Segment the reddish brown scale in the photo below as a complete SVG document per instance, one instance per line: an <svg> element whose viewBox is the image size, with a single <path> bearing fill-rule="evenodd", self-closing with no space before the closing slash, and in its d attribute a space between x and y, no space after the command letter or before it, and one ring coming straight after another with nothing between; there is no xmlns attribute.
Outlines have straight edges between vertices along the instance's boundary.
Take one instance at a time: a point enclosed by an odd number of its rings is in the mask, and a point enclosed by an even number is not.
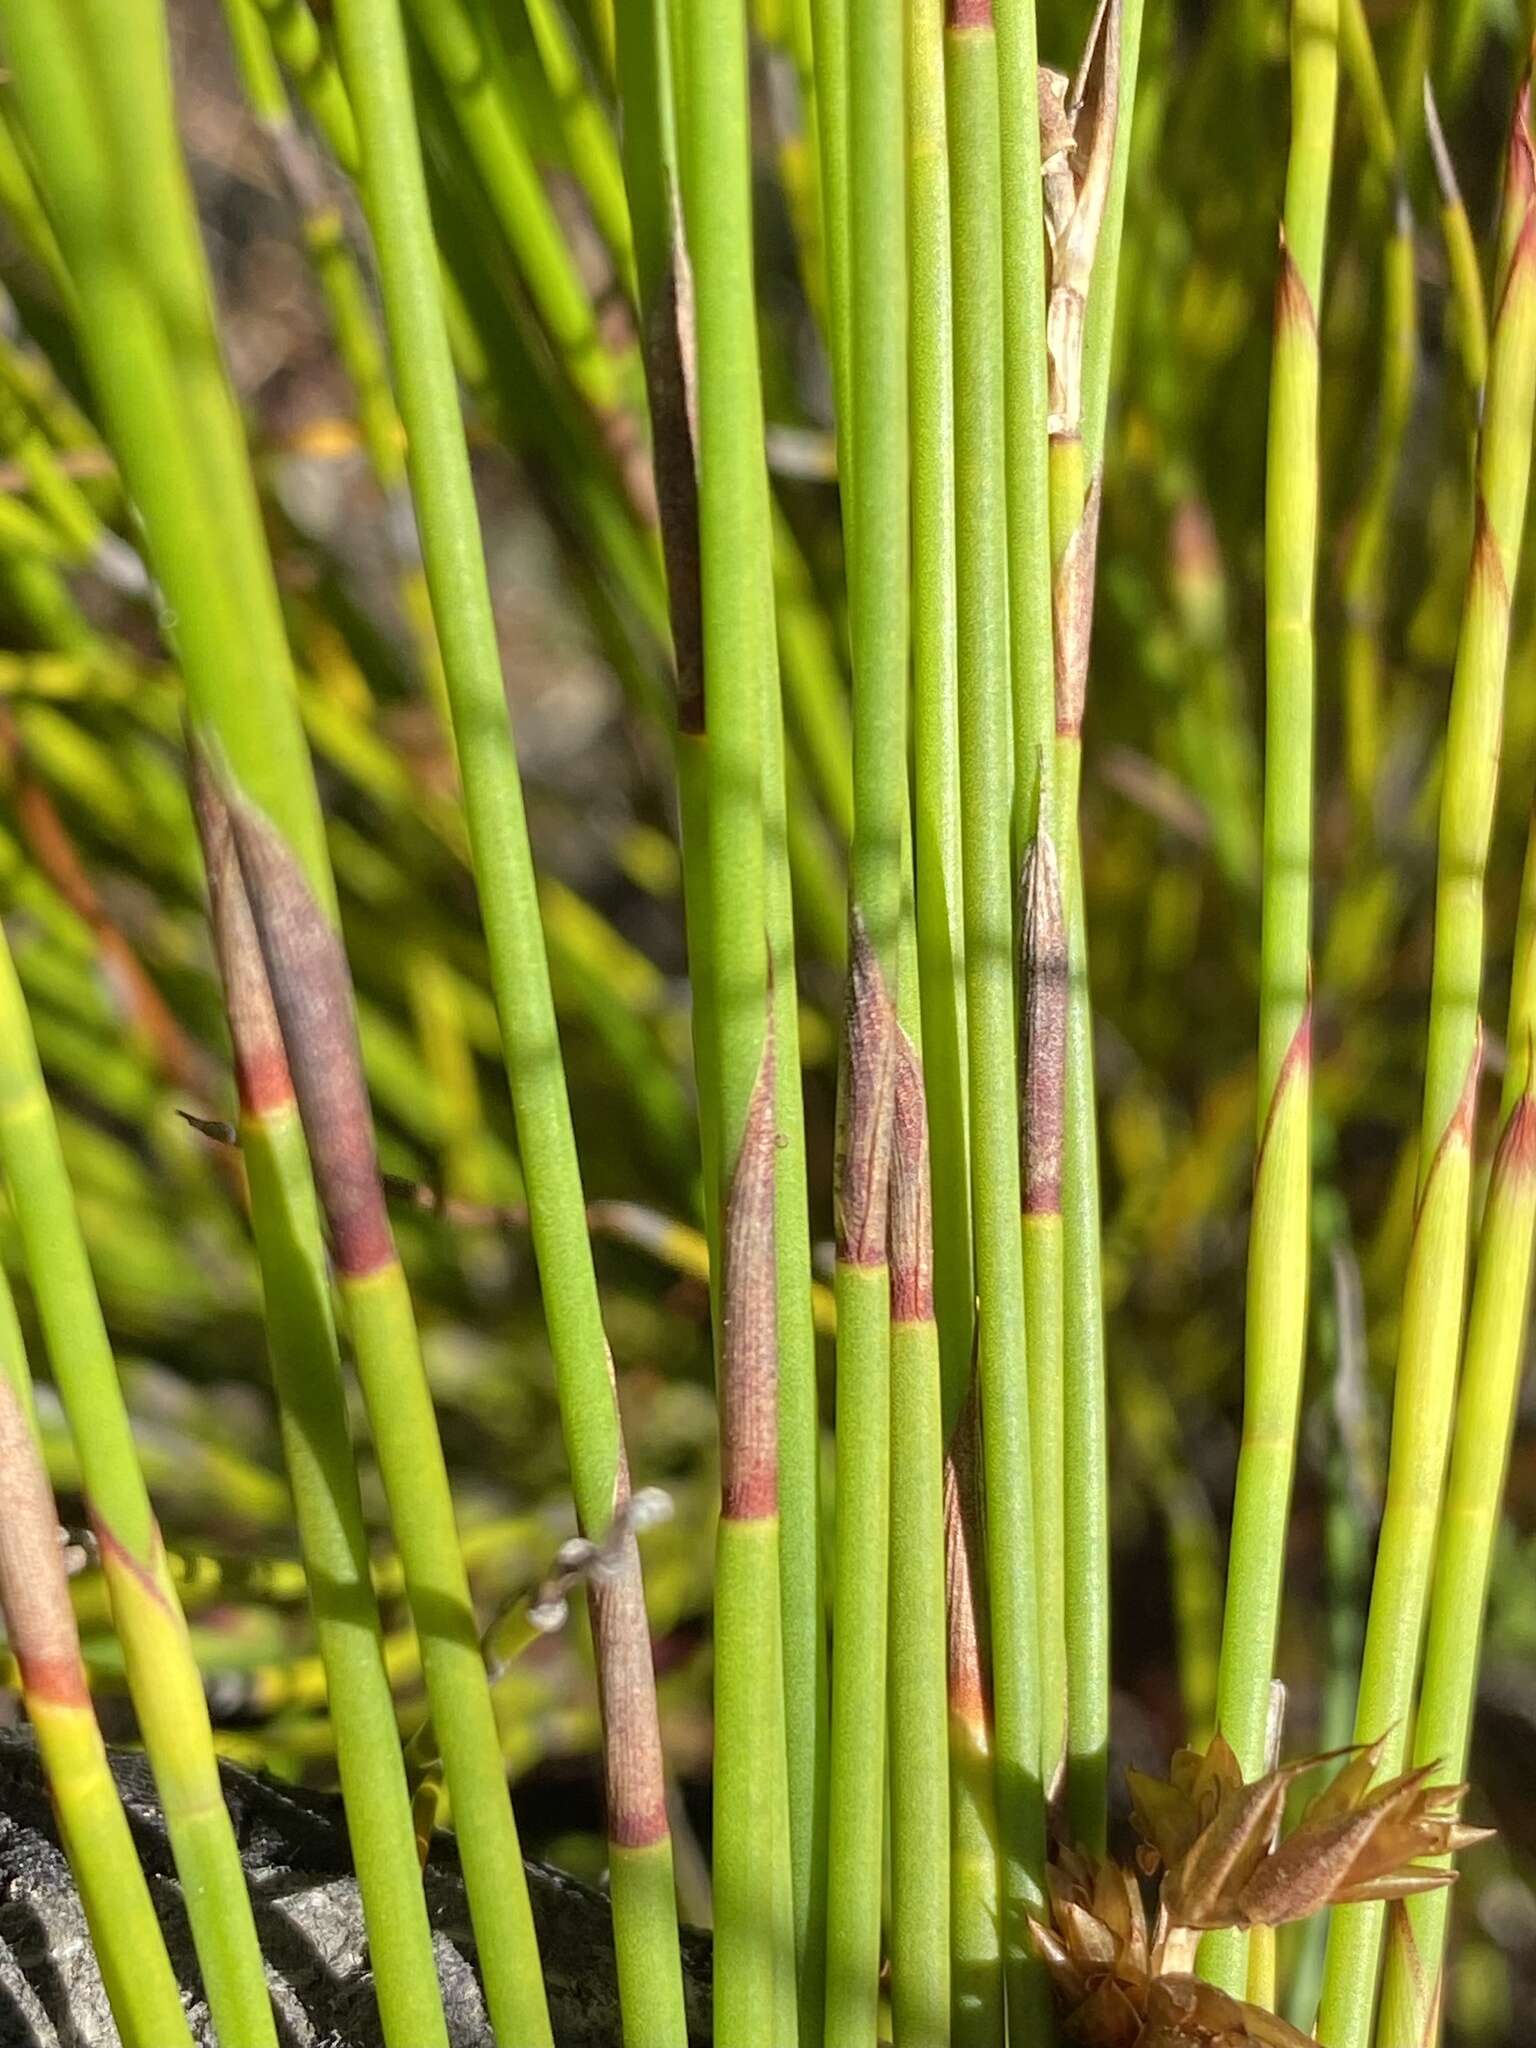
<svg viewBox="0 0 1536 2048"><path fill-rule="evenodd" d="M1511 131L1505 174L1504 203L1506 209L1529 207L1536 199L1536 150L1533 146L1531 126L1531 81L1528 74L1518 91Z"/></svg>
<svg viewBox="0 0 1536 2048"><path fill-rule="evenodd" d="M1509 1116L1495 1156L1492 1172L1494 1180L1524 1180L1536 1173L1536 1097L1528 1092L1519 1099Z"/></svg>
<svg viewBox="0 0 1536 2048"><path fill-rule="evenodd" d="M340 938L313 896L297 860L270 822L242 797L226 795L233 837L275 1004L337 1268L344 1277L358 1280L392 1265L397 1257L377 1162L371 1112L358 1043L348 970Z"/></svg>
<svg viewBox="0 0 1536 2048"><path fill-rule="evenodd" d="M994 27L994 20L992 0L950 0L946 25L953 31L991 31Z"/></svg>
<svg viewBox="0 0 1536 2048"><path fill-rule="evenodd" d="M844 1264L875 1267L885 1262L897 1023L879 963L860 913L854 909L850 921L850 959L840 1060L835 1191L837 1256Z"/></svg>
<svg viewBox="0 0 1536 2048"><path fill-rule="evenodd" d="M980 1476L979 1407L975 1375L953 1431L945 1462L943 1499L945 1536L949 1706L952 1717L978 1732L978 1740L984 1742L990 1721L990 1690L984 1650L987 1634Z"/></svg>
<svg viewBox="0 0 1536 2048"><path fill-rule="evenodd" d="M1020 1123L1022 1204L1025 1215L1057 1215L1061 1209L1068 996L1068 944L1055 849L1049 835L1041 830L1028 853L1021 890L1021 934L1020 1068L1023 1076Z"/></svg>
<svg viewBox="0 0 1536 2048"><path fill-rule="evenodd" d="M1476 507L1474 540L1468 575L1468 602L1477 595L1490 604L1496 613L1508 614L1510 601L1508 580L1505 573L1501 548L1484 499L1479 492Z"/></svg>
<svg viewBox="0 0 1536 2048"><path fill-rule="evenodd" d="M626 1534L613 1561L589 1580L589 1603L604 1740L604 1765L608 1839L616 1846L636 1848L654 1845L668 1836L664 1770L655 1693L654 1666L638 1547L633 1531ZM612 1507L615 1518L631 1499L631 1481L621 1423ZM610 1352L606 1363L617 1410L617 1380ZM600 1540L602 1532L586 1530L588 1536Z"/></svg>
<svg viewBox="0 0 1536 2048"><path fill-rule="evenodd" d="M655 1698L652 1650L644 1602L638 1546L632 1534L625 1538L618 1559L590 1581L589 1598L604 1737L604 1764L608 1839L617 1846L639 1848L663 1841L669 1833L662 1754Z"/></svg>
<svg viewBox="0 0 1536 2048"><path fill-rule="evenodd" d="M91 1502L86 1501L87 1514L102 1564L108 1575L115 1568L132 1576L146 1595L171 1613L171 1606L156 1569L163 1557L163 1547L157 1526L152 1533L153 1552L150 1561L140 1560L120 1539Z"/></svg>
<svg viewBox="0 0 1536 2048"><path fill-rule="evenodd" d="M1302 326L1316 343L1316 317L1310 294L1291 253L1282 227L1280 235L1280 263L1276 289L1275 322L1277 334L1288 325Z"/></svg>
<svg viewBox="0 0 1536 2048"><path fill-rule="evenodd" d="M1286 1092L1295 1082L1299 1074L1304 1074L1310 1069L1312 1052L1312 1007L1310 996L1281 1065L1269 1105L1255 1163L1255 1178L1261 1168L1271 1132Z"/></svg>
<svg viewBox="0 0 1536 2048"><path fill-rule="evenodd" d="M0 1494L5 1505L0 1517L0 1600L10 1645L16 1657L25 1693L32 1702L63 1708L89 1708L89 1697L71 1603L54 1499L28 1414L13 1387L0 1377Z"/></svg>
<svg viewBox="0 0 1536 2048"><path fill-rule="evenodd" d="M1053 616L1055 624L1055 718L1058 737L1080 737L1084 711L1091 645L1102 478L1096 473L1087 492L1079 522L1068 542L1057 569L1053 589Z"/></svg>
<svg viewBox="0 0 1536 2048"><path fill-rule="evenodd" d="M1474 1132L1477 1088L1483 1053L1483 1030L1480 1020L1477 1025L1474 1046L1457 1106L1440 1138L1420 1185L1416 1210L1421 1209L1429 1187L1450 1149L1457 1145L1470 1150Z"/></svg>
<svg viewBox="0 0 1536 2048"><path fill-rule="evenodd" d="M914 1045L898 1026L893 1101L889 1225L891 1311L893 1322L930 1323L934 1318L932 1233L928 1127L923 1069Z"/></svg>
<svg viewBox="0 0 1536 2048"><path fill-rule="evenodd" d="M721 1407L722 1517L741 1521L765 1519L777 1514L777 1307L775 1261L775 1195L774 1056L771 1038L765 1045L723 1219Z"/></svg>
<svg viewBox="0 0 1536 2048"><path fill-rule="evenodd" d="M238 1093L243 1113L258 1118L285 1110L294 1103L293 1085L265 965L239 865L228 814L208 759L194 741L190 753L194 806L209 891L211 924L230 1028Z"/></svg>

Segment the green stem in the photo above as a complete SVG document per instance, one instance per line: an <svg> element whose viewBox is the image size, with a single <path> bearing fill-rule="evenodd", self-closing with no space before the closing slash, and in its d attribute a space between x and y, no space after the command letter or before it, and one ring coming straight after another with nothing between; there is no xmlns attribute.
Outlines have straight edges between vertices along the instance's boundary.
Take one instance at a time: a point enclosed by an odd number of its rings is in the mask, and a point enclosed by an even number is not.
<svg viewBox="0 0 1536 2048"><path fill-rule="evenodd" d="M1337 0L1294 0L1291 22L1292 128L1272 361L1266 495L1266 736L1258 1086L1259 1136L1249 1248L1243 1417L1218 1686L1218 1722L1248 1780L1262 1773L1279 1616L1305 1337L1309 1237L1311 1032L1310 984L1316 544L1318 509L1318 323L1337 88ZM1206 1943L1201 1968L1229 1992L1246 1985L1246 1942L1233 1933Z"/></svg>
<svg viewBox="0 0 1536 2048"><path fill-rule="evenodd" d="M1012 916L1008 562L1005 534L1003 364L997 341L1004 317L997 49L989 15L952 6L946 42L953 218L958 689L965 926L965 988L970 1081L971 1167L996 1732L994 1765L1003 1862L1003 1950L1007 1972L1010 2039L1025 2042L1049 2025L1045 1986L1023 1923L1043 1899L1044 1809L1039 1769L1040 1704L1018 1147Z"/></svg>
<svg viewBox="0 0 1536 2048"><path fill-rule="evenodd" d="M97 1533L130 1688L185 1893L199 1963L219 2034L233 2048L275 2048L276 2039L257 1937L234 1833L221 1793L206 1700L142 1474L23 997L8 946L0 941L0 1156L51 1363L80 1462L84 1491Z"/></svg>
<svg viewBox="0 0 1536 2048"><path fill-rule="evenodd" d="M618 1502L622 1459L618 1414L592 1259L517 762L441 299L402 25L394 0L347 0L338 11L338 39L361 139L364 189L375 237L385 315L458 751L459 765L513 1104L578 1516L594 1538L606 1529ZM670 1986L660 2007L634 2020L671 2040L682 2033L682 1991L671 1902L647 1879L630 1889L615 1870L616 1941L650 1960L649 1982ZM659 1769L653 1688L627 1700L628 1734L607 1724L613 1702L603 1702L610 1750L634 1732ZM661 1787L634 1794L650 1842L667 1838ZM646 1630L637 1577L627 1626L639 1636ZM639 1820L611 1813L617 1840L628 1841Z"/></svg>

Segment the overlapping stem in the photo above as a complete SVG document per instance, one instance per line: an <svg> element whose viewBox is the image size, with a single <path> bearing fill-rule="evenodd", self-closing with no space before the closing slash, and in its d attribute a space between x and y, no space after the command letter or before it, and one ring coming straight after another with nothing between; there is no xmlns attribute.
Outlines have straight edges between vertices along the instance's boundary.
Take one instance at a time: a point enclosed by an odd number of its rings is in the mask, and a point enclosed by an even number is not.
<svg viewBox="0 0 1536 2048"><path fill-rule="evenodd" d="M1480 1051L1479 1009L1483 960L1483 883L1496 794L1511 593L1524 525L1536 391L1536 205L1521 167L1531 149L1528 83L1521 92L1513 126L1500 241L1507 254L1495 316L1477 466L1477 517L1453 681L1441 801L1432 982L1417 1204L1393 1403L1393 1436L1356 1713L1356 1735L1387 1732L1381 1768L1389 1774L1400 1768L1423 1635L1454 1400L1468 1249L1473 1098ZM1318 2036L1332 2048L1361 2048L1370 2038L1384 1909L1375 1904L1338 1909L1331 1923Z"/></svg>
<svg viewBox="0 0 1536 2048"><path fill-rule="evenodd" d="M1337 95L1337 14L1335 0L1294 0L1291 21L1292 126L1272 355L1266 489L1266 733L1258 1084L1258 1144L1249 1250L1243 1417L1218 1686L1218 1722L1248 1778L1261 1773L1279 1614L1304 1345L1308 1277L1311 1083L1310 959L1319 366L1317 329ZM1208 1944L1202 1967L1227 1991L1240 1991L1247 1978L1242 1939L1232 1934Z"/></svg>
<svg viewBox="0 0 1536 2048"><path fill-rule="evenodd" d="M908 8L908 200L912 502L912 748L914 904L924 1077L931 1122L942 1138L929 1157L933 1185L934 1285L947 1426L952 1428L971 1375L974 1304L971 1245L956 672L956 596L950 189L944 89L943 8L938 0Z"/></svg>
<svg viewBox="0 0 1536 2048"><path fill-rule="evenodd" d="M1465 1771L1488 1583L1525 1352L1536 1219L1536 1104L1528 1071L1507 1115L1493 1165L1482 1221L1446 1494L1430 1598L1425 1662L1413 1740L1413 1762L1433 1764L1436 1774L1455 1781ZM1425 2038L1429 2015L1438 2006L1450 1896L1441 1890L1409 1902L1405 1917L1390 1924L1377 2040L1381 2048Z"/></svg>
<svg viewBox="0 0 1536 2048"><path fill-rule="evenodd" d="M612 455L634 488L632 469L643 464L629 403L637 364L616 358L605 344L587 291L554 212L525 137L512 112L504 76L504 61L472 0L411 0L412 20L437 71L498 222L516 256L524 282L573 385L592 410ZM343 75L350 73L342 35ZM363 135L365 180L367 141Z"/></svg>
<svg viewBox="0 0 1536 2048"><path fill-rule="evenodd" d="M450 706L518 1136L578 1514L589 1535L606 1530L618 1500L622 1466L619 1420L592 1260L522 798L463 430L444 320L402 25L395 0L351 0L336 13L342 65L358 122L365 198L376 243L385 315ZM632 1783L609 1818L620 1986L641 2001L632 2021L656 2039L678 2039L682 2026L681 1981L671 1900L671 1845L659 1783ZM607 1748L656 1756L654 1686L625 1686L620 1697L603 1688ZM637 1573L626 1587L626 1672L638 1673L647 1628ZM453 1758L440 1722L452 1791ZM620 1790L610 1767L609 1795Z"/></svg>
<svg viewBox="0 0 1536 2048"><path fill-rule="evenodd" d="M329 1705L385 2040L405 2048L447 2040L429 1924L415 1859L411 1812L354 1464L320 1222L292 1080L225 807L207 760L193 752L194 795L210 892L212 925L233 1044L240 1111L239 1139L245 1160L279 1419Z"/></svg>
<svg viewBox="0 0 1536 2048"><path fill-rule="evenodd" d="M1003 364L996 344L1004 319L997 41L989 6L950 7L946 46L953 240L958 703L972 1199L978 1308L977 1323L995 1720L995 1781L1002 1856L1002 1939L1011 2037L1023 2042L1048 2021L1044 1978L1032 1958L1024 1921L1043 1899L1044 1830L1030 1441L1018 1150L1011 823L1008 552L1005 537Z"/></svg>
<svg viewBox="0 0 1536 2048"><path fill-rule="evenodd" d="M994 25L1000 102L998 175L1002 248L1001 362L1005 419L1004 518L1006 537L1013 780L1010 847L1016 863L1033 830L1044 778L1049 775L1053 711L1051 607L1051 529L1047 472L1047 370L1045 320L1047 286L1041 200L1041 144L1035 7L1030 0L1002 0L973 11ZM950 8L954 21L970 18L964 8Z"/></svg>
<svg viewBox="0 0 1536 2048"><path fill-rule="evenodd" d="M764 753L768 717L778 715L770 563L771 539L753 289L745 23L737 12L698 0L683 12L689 94L680 120L688 248L695 280L697 482L708 863L708 960L703 993L709 1007L714 1086L720 1223L718 1384L722 1450L722 1513L717 1546L714 1889L716 1912L716 2037L743 2044L793 2042L797 2032L793 1890L782 1678L778 1450L774 1011L770 993Z"/></svg>
<svg viewBox="0 0 1536 2048"><path fill-rule="evenodd" d="M29 1379L7 1281L0 1275L0 1487L6 1503L0 1522L0 1602L25 1708L43 1761L61 1834L73 1871L112 2012L127 2048L190 2048L191 2037L161 1931L92 1706L67 1577L56 1507L36 1436Z"/></svg>
<svg viewBox="0 0 1536 2048"><path fill-rule="evenodd" d="M48 1351L77 1450L131 1692L188 1902L194 1941L216 2025L232 2047L274 2048L275 2035L255 1929L230 1817L224 1805L202 1685L139 1464L25 1004L8 946L0 940L0 1158Z"/></svg>
<svg viewBox="0 0 1536 2048"><path fill-rule="evenodd" d="M409 1294L384 1203L344 955L285 845L259 812L226 790L224 796L236 856L263 958L314 1175L382 1476L403 1561L406 1595L421 1643L422 1667L451 1797L487 2002L495 2026L531 2043L550 2039L526 1885L445 1465Z"/></svg>
<svg viewBox="0 0 1536 2048"><path fill-rule="evenodd" d="M1121 0L1109 0L1095 15L1067 107L1057 107L1054 90L1040 94L1045 210L1050 246L1047 346L1053 661L1053 737L1049 803L1040 810L1058 862L1067 1009L1063 1021L1063 1146L1058 1174L1064 1281L1055 1304L1049 1277L1034 1290L1048 1345L1061 1358L1061 1383L1031 1357L1032 1412L1065 1448L1048 1459L1051 1478L1061 1463L1060 1509L1048 1522L1057 1563L1036 1560L1044 1597L1065 1610L1066 1759L1074 1835L1088 1847L1102 1846L1107 1820L1108 1682L1108 1574L1107 1455L1099 1246L1099 1199L1090 999L1078 821L1083 719L1093 619L1101 477L1088 474L1084 435L1084 350L1094 293L1113 292L1114 282L1097 264L1104 219L1120 157ZM1042 1662L1050 1668L1064 1623L1042 1615ZM1047 1228L1035 1258L1046 1276L1052 1259ZM1049 1778L1063 1758L1055 1736L1044 1757ZM1046 1453L1036 1447L1037 1472L1046 1470ZM1066 155L1063 122L1070 122L1071 155ZM1037 1530L1048 1525L1037 1501Z"/></svg>
<svg viewBox="0 0 1536 2048"><path fill-rule="evenodd" d="M850 861L851 936L838 1107L836 1517L829 1822L826 2038L830 2048L860 2048L874 2029L879 1987L885 1765L891 1337L887 1227L906 811L909 623L907 262L905 188L904 41L900 14L874 0L850 0L848 15L848 361L854 397L851 419L844 419L844 514L853 670L854 827Z"/></svg>

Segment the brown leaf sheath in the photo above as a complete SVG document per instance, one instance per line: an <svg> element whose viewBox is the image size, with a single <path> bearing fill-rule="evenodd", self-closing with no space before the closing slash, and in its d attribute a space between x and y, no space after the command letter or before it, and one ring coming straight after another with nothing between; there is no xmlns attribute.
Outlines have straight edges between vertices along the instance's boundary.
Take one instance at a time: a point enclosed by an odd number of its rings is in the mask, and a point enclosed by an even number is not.
<svg viewBox="0 0 1536 2048"><path fill-rule="evenodd" d="M975 30L993 30L994 24L992 0L949 0L947 15L947 27L956 31Z"/></svg>
<svg viewBox="0 0 1536 2048"><path fill-rule="evenodd" d="M632 1529L626 1528L615 1557L590 1577L588 1594L604 1740L603 1747L608 1838L615 1846L636 1848L654 1845L668 1836L664 1769L655 1692L654 1666L638 1544ZM631 1481L621 1424L613 1502L615 1518L629 1505ZM607 1364L617 1406L617 1384L611 1354Z"/></svg>
<svg viewBox="0 0 1536 2048"><path fill-rule="evenodd" d="M0 1603L26 1695L35 1701L62 1708L89 1709L89 1696L70 1596L54 1498L28 1416L14 1388L0 1376L0 1494L5 1504L0 1515Z"/></svg>
<svg viewBox="0 0 1536 2048"><path fill-rule="evenodd" d="M906 1033L897 1026L892 1128L889 1225L889 1257L891 1272L891 1313L894 1322L922 1323L934 1320L933 1256L928 1129L924 1080L920 1058Z"/></svg>
<svg viewBox="0 0 1536 2048"><path fill-rule="evenodd" d="M211 925L228 1016L241 1111L257 1118L281 1110L293 1102L293 1085L259 940L239 866L228 811L207 757L194 740L189 749L194 807L209 891Z"/></svg>
<svg viewBox="0 0 1536 2048"><path fill-rule="evenodd" d="M990 1748L990 1685L984 1648L988 1638L980 1480L980 1415L975 1374L955 1425L946 1456L943 1493L948 1627L949 1704L952 1717L971 1729L978 1749Z"/></svg>
<svg viewBox="0 0 1536 2048"><path fill-rule="evenodd" d="M1053 615L1055 626L1055 710L1057 735L1063 737L1080 737L1085 703L1093 620L1097 544L1101 495L1101 477L1097 472L1089 485L1081 517L1062 554L1053 585Z"/></svg>
<svg viewBox="0 0 1536 2048"><path fill-rule="evenodd" d="M618 1558L595 1574L588 1588L604 1739L603 1750L608 1839L618 1847L646 1847L664 1840L669 1833L651 1643L645 1608L638 1545L632 1532L624 1538Z"/></svg>
<svg viewBox="0 0 1536 2048"><path fill-rule="evenodd" d="M879 962L857 908L850 916L850 958L840 1059L835 1190L837 1257L849 1265L874 1266L885 1263L897 1025Z"/></svg>
<svg viewBox="0 0 1536 2048"><path fill-rule="evenodd" d="M743 1521L773 1517L777 1512L777 1324L775 1198L774 1054L771 1036L766 1040L723 1219L721 1403L722 1517Z"/></svg>
<svg viewBox="0 0 1536 2048"><path fill-rule="evenodd" d="M258 935L338 1270L345 1278L360 1279L395 1262L396 1252L377 1163L371 1112L352 1009L350 977L340 939L312 894L296 859L270 821L237 793L225 797L241 874Z"/></svg>
<svg viewBox="0 0 1536 2048"><path fill-rule="evenodd" d="M693 280L676 193L667 194L672 229L668 259L646 322L645 359L654 438L652 456L672 626L679 730L700 736L705 729L702 615L698 521L696 355Z"/></svg>
<svg viewBox="0 0 1536 2048"><path fill-rule="evenodd" d="M1056 855L1050 835L1042 828L1027 853L1021 885L1021 931L1020 1070L1023 1077L1020 1126L1020 1164L1024 1214L1058 1215L1061 1203L1068 984L1068 945Z"/></svg>

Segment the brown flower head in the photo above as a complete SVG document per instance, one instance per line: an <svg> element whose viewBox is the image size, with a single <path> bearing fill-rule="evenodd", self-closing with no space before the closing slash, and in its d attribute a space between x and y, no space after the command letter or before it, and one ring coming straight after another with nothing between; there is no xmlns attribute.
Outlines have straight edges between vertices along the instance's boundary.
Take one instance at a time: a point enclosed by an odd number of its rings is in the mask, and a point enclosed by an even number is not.
<svg viewBox="0 0 1536 2048"><path fill-rule="evenodd" d="M1403 1897L1453 1882L1451 1869L1426 1867L1420 1859L1455 1852L1485 1838L1486 1831L1464 1825L1457 1817L1465 1786L1429 1783L1436 1766L1426 1766L1370 1790L1384 1742L1353 1751L1334 1778L1306 1807L1301 1822L1282 1840L1277 1839L1289 1786L1331 1757L1302 1758L1246 1785L1230 1747L1219 1735L1206 1753L1180 1751L1166 1781L1128 1772L1136 1824L1145 1844L1139 1860L1149 1875L1163 1866L1162 1911L1169 1925L1188 1928L1279 1926L1334 1904Z"/></svg>

